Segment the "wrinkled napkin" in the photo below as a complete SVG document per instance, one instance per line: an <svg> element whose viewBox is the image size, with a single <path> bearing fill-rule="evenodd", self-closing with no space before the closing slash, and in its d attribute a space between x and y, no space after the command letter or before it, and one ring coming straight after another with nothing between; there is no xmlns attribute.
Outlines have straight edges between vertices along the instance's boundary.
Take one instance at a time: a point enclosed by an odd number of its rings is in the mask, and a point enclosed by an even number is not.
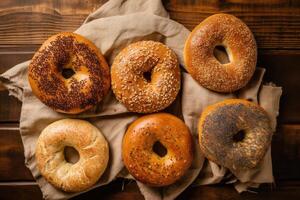
<svg viewBox="0 0 300 200"><path fill-rule="evenodd" d="M183 53L184 42L190 32L182 25L170 19L160 0L110 0L89 16L75 32L86 37L94 43L104 55L110 66L117 53L132 42L143 40L153 40L162 42L172 49L177 55L182 67L182 90L173 104L164 111L174 114L183 119L190 129L194 139L195 157L192 166L182 179L169 186L161 188L152 188L137 181L138 186L145 199L174 199L194 181L196 185L213 184L224 180L228 183L233 183L239 192L244 191L249 187L258 187L260 183L273 182L272 167L270 149L261 163L257 168L240 173L230 172L225 168L205 159L198 146L197 127L197 121L202 111L206 106L227 98L245 98L257 102L266 109L272 121L272 126L275 131L281 88L268 85L261 85L264 69L258 68L249 84L243 89L233 94L221 94L210 91L202 87L192 79L190 75L184 72ZM30 60L15 66L0 76L0 81L8 90L10 94L22 101L22 106L20 120L20 133L24 147L25 161L26 166L30 169L40 188L45 199L66 199L81 193L67 193L55 188L44 179L38 170L35 157L35 147L38 136L45 127L55 121L65 118L81 118L87 120L100 129L109 143L110 147L110 155L109 164L104 174L94 186L84 192L108 183L118 177L132 178L124 167L121 156L121 142L128 125L140 115L130 112L120 103L116 100L111 90L104 100L91 110L77 115L70 115L58 113L41 103L33 94L27 80L27 70Z"/></svg>

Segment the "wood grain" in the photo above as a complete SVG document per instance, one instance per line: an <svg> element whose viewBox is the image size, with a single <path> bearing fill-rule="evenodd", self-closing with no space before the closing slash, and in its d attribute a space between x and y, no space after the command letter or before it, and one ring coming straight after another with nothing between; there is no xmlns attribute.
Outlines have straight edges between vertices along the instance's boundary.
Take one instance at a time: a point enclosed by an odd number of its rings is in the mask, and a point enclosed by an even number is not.
<svg viewBox="0 0 300 200"><path fill-rule="evenodd" d="M191 1L181 0L169 0L164 2L165 7L169 11L171 18L186 26L187 28L191 30L205 18L215 13L227 13L235 15L244 21L250 28L254 34L259 48L268 49L300 49L300 5L299 1L279 0L264 1L258 0L227 0L221 1L217 0L207 1L195 0Z"/></svg>
<svg viewBox="0 0 300 200"><path fill-rule="evenodd" d="M0 82L0 122L12 122L19 121L20 114L21 110L21 102L16 99L15 97L11 96L8 95L8 92ZM15 65L28 60L31 59L34 53L34 51L35 50L26 48L21 51L17 51L13 49L12 51L4 51L4 50L0 48L0 74L1 74Z"/></svg>
<svg viewBox="0 0 300 200"><path fill-rule="evenodd" d="M0 122L15 122L19 121L19 117L21 113L21 105L22 105L20 101L14 97L8 95L8 91L6 90L2 91L0 91Z"/></svg>
<svg viewBox="0 0 300 200"><path fill-rule="evenodd" d="M239 194L230 186L218 185L220 186L208 186L189 188L182 193L182 194L177 198L181 200L188 199L195 200L202 199L206 199L210 200L213 199L220 200L218 199L227 200L234 200L232 199L241 200L267 200L286 199L284 198L293 199L298 199L300 192L298 182L281 182L274 188L269 185L264 185L258 190L253 190L258 192L256 193L245 193Z"/></svg>
<svg viewBox="0 0 300 200"><path fill-rule="evenodd" d="M272 145L272 158L274 177L278 180L300 180L300 125L281 125L278 129L273 138Z"/></svg>
<svg viewBox="0 0 300 200"><path fill-rule="evenodd" d="M19 132L18 124L1 124L0 129L0 181L15 181L20 180L24 181L33 180L31 173L27 167L25 166L25 162L22 142L20 137Z"/></svg>
<svg viewBox="0 0 300 200"><path fill-rule="evenodd" d="M280 108L278 120L278 123L300 123L300 103L299 105L300 97L300 83L299 79L300 69L300 51L292 50L287 51L283 50L271 50L269 51L264 51L259 52L260 55L258 59L258 66L266 68L266 73L264 78L264 82L267 83L271 82L277 85L282 87L283 91L282 96L280 100Z"/></svg>
<svg viewBox="0 0 300 200"><path fill-rule="evenodd" d="M179 196L176 200L187 200L185 199L194 200L204 199L213 200L252 200L270 200L293 199L298 199L300 192L300 184L297 180L293 182L279 182L276 187L271 187L268 185L262 186L260 190L255 190L259 193L245 193L239 194L234 190L232 186L216 185L212 186L190 187ZM72 198L74 200L97 199L102 198L100 199L121 200L119 199L128 200L142 200L144 199L135 182L129 182L118 179L107 185L100 188L97 188L88 192ZM15 200L32 199L37 200L42 199L42 195L37 185L33 182L21 182L19 183L4 183L0 184L1 195L1 199L6 200Z"/></svg>
<svg viewBox="0 0 300 200"><path fill-rule="evenodd" d="M280 116L278 120L280 125L272 143L272 151L274 175L277 181L277 187L270 193L270 186L260 189L259 195L246 193L239 196L230 186L220 186L190 187L177 199L244 199L299 199L300 193L300 108L299 102L300 98L300 83L299 79L300 69L300 1L296 0L213 0L209 1L195 0L163 0L166 9L170 14L171 18L181 23L191 30L206 17L215 13L223 12L233 14L242 19L248 25L255 35L259 49L258 66L267 68L265 82L273 82L283 87L283 96L281 100ZM65 0L57 1L45 0L41 1L33 0L0 0L0 74L17 64L31 58L35 51L48 36L63 31L74 31L79 27L87 16L108 0L75 0L69 1ZM41 199L42 195L38 187L34 182L30 172L24 165L23 149L18 127L18 123L20 115L21 103L12 97L8 97L8 93L0 85L0 199ZM118 180L108 185L81 195L74 199L143 199L135 183L126 183L123 191L123 181Z"/></svg>
<svg viewBox="0 0 300 200"><path fill-rule="evenodd" d="M205 1L165 0L164 5L170 14L171 18L183 24L191 30L194 27L206 17L215 13L223 12L233 14L245 21L254 33L256 37L259 48L270 49L300 49L300 8L299 1L279 0L273 0L263 4L263 1L239 0L215 1ZM0 47L7 47L22 46L40 44L49 36L58 32L65 31L74 31L83 21L87 15L105 2L105 0L98 1L94 0L86 1L82 1L78 0L74 1L35 1L5 0L0 2Z"/></svg>
<svg viewBox="0 0 300 200"><path fill-rule="evenodd" d="M21 182L15 183L17 182L12 182L14 183L0 183L0 187L1 195L0 199L5 200L37 200L42 199L42 194L39 188L36 183L32 182L27 183Z"/></svg>
<svg viewBox="0 0 300 200"><path fill-rule="evenodd" d="M56 33L64 31L73 31L77 29L88 15L106 2L106 0L99 0L101 1L93 0L83 1L79 0L67 1L50 1L52 0L39 1L29 0L31 1L9 0L2 0L0 3L0 47L25 47L40 44L48 37Z"/></svg>
<svg viewBox="0 0 300 200"><path fill-rule="evenodd" d="M273 170L276 180L299 180L300 178L300 125L281 125L278 129L273 138L272 147ZM33 179L28 169L25 167L24 162L23 148L18 127L18 124L2 124L0 128L0 181L28 181Z"/></svg>
<svg viewBox="0 0 300 200"><path fill-rule="evenodd" d="M140 200L144 199L137 187L137 185L132 182L125 181L121 180L117 180L107 185L93 190L84 194L78 196L72 199L84 200L82 199L106 199L117 200L122 199L126 200L133 199L140 199ZM0 183L1 200L9 200L32 199L37 200L42 199L42 194L38 186L35 182L15 182L11 183Z"/></svg>

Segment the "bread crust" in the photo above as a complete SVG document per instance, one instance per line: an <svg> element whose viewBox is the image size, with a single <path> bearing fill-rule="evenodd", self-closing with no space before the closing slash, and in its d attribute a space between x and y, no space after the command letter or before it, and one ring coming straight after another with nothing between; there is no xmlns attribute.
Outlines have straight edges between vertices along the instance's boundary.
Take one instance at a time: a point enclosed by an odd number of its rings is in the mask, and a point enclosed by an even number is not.
<svg viewBox="0 0 300 200"><path fill-rule="evenodd" d="M130 125L123 139L122 152L123 161L130 174L140 181L151 186L166 186L175 182L183 176L191 165L193 157L193 153L192 138L188 128L180 119L172 115L164 113L157 113L155 114L147 115L139 118ZM167 153L162 157L157 154L153 151L153 145L158 141L167 149Z"/></svg>
<svg viewBox="0 0 300 200"><path fill-rule="evenodd" d="M110 77L109 68L102 54L94 44L82 36L74 33L64 32L55 35L46 40L40 48L34 55L28 69L28 79L33 92L42 102L56 111L59 112L71 114L76 114L82 112L91 108L103 99L108 92L110 87ZM69 78L64 78L62 74L62 69L68 68L73 70L75 74Z"/></svg>
<svg viewBox="0 0 300 200"><path fill-rule="evenodd" d="M156 112L162 110L171 104L175 99L180 89L180 70L178 60L174 52L170 49L161 43L153 41L141 41L129 45L118 54L115 59L111 68L112 86L113 91L117 99L124 104L129 111L141 113L147 113ZM146 80L143 74L146 72L151 72L151 80Z"/></svg>
<svg viewBox="0 0 300 200"><path fill-rule="evenodd" d="M206 157L216 163L226 167L235 172L256 167L261 161L270 145L273 133L270 124L270 120L264 109L257 104L246 100L236 99L230 99L208 106L202 113L198 125L199 141L200 149ZM240 141L234 141L234 136L241 131L244 131L244 138Z"/></svg>
<svg viewBox="0 0 300 200"><path fill-rule="evenodd" d="M196 81L203 86L213 91L226 93L235 91L245 86L249 81L253 75L255 70L257 58L257 48L255 39L250 29L239 19L232 15L226 14L216 14L207 18L192 30L185 43L184 52L184 61L187 70ZM230 62L225 64L221 64L214 55L214 48L219 45L224 46L228 54Z"/></svg>
<svg viewBox="0 0 300 200"><path fill-rule="evenodd" d="M104 172L107 166L109 158L109 149L108 144L101 132L95 127L87 121L75 119L62 119L47 126L42 132L37 141L35 158L36 156L37 165L40 172L45 179L55 187L68 192L77 192L85 190L95 184ZM67 146L71 146L77 150L80 158L75 164L70 163L65 160L64 153L64 148Z"/></svg>

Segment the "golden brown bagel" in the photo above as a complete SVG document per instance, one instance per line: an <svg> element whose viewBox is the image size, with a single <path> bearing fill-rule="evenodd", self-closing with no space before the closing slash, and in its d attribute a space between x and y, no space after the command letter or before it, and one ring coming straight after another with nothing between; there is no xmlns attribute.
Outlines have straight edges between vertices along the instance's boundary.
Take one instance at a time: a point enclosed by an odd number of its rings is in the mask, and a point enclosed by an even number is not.
<svg viewBox="0 0 300 200"><path fill-rule="evenodd" d="M184 53L184 57L185 65L187 70L195 80L203 86L211 90L219 92L233 92L245 86L251 78L255 70L257 55L257 49L255 39L249 28L240 19L228 14L216 14L207 18L198 25L190 34L185 44ZM214 50L216 46L224 46L228 54L230 63L225 64L221 64L214 55Z"/></svg>
<svg viewBox="0 0 300 200"><path fill-rule="evenodd" d="M172 115L164 113L158 113L156 114L147 115L139 118L130 125L123 139L122 154L124 163L129 172L133 176L139 181L152 186L165 186L173 183L182 177L190 166L193 158L192 138L188 128L180 119ZM166 153L164 156L159 154L153 149L157 143L158 142L166 148Z"/></svg>
<svg viewBox="0 0 300 200"><path fill-rule="evenodd" d="M106 168L109 158L109 151L108 144L99 130L87 121L72 119L64 119L55 122L46 127L42 132L38 139L36 149L36 158L39 170L46 180L54 186L67 192L78 192L86 189L94 185L104 172ZM74 164L67 162L64 156L64 148L67 146L71 146L77 150L79 154L79 160Z"/></svg>
<svg viewBox="0 0 300 200"><path fill-rule="evenodd" d="M47 39L35 54L29 66L28 75L29 82L33 92L42 102L58 112L73 114L79 113L91 108L104 98L104 96L108 93L110 86L110 77L109 68L103 56L94 44L85 38L75 33L60 33ZM74 73L70 78L66 78L62 75L63 69L72 69Z"/></svg>
<svg viewBox="0 0 300 200"><path fill-rule="evenodd" d="M226 167L234 171L238 171L255 167L263 158L271 142L272 132L269 118L263 108L261 108L258 104L239 99L230 99L208 106L201 115L198 126L200 147L205 156L216 163Z"/></svg>
<svg viewBox="0 0 300 200"><path fill-rule="evenodd" d="M129 111L141 113L148 113L160 111L170 105L175 100L180 88L180 70L177 58L173 51L161 43L152 41L141 41L129 45L118 54L114 60L111 70L112 82L112 88L116 98L126 106ZM152 80L147 80L144 75L148 72Z"/></svg>

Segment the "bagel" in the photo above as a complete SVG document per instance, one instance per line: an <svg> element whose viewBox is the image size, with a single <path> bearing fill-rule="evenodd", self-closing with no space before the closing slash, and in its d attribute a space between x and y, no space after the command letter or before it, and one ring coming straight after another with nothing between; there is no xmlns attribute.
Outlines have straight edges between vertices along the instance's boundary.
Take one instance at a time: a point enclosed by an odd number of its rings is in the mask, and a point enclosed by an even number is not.
<svg viewBox="0 0 300 200"><path fill-rule="evenodd" d="M64 119L55 122L47 126L42 132L37 141L35 158L36 156L37 165L40 172L45 179L55 187L67 192L78 192L89 188L97 182L104 172L107 166L109 158L109 149L108 144L104 137L99 130L87 121L75 119ZM75 163L71 163L67 161L64 155L64 150L68 147L73 147L79 153L79 160Z"/></svg>
<svg viewBox="0 0 300 200"><path fill-rule="evenodd" d="M270 124L270 120L265 110L255 103L239 99L230 99L208 106L201 115L198 126L200 147L203 153L209 160L226 167L234 171L239 171L256 167L261 161L270 145L273 133Z"/></svg>
<svg viewBox="0 0 300 200"><path fill-rule="evenodd" d="M162 110L170 105L175 99L180 89L180 70L177 58L173 51L161 43L152 41L141 41L129 45L118 54L115 59L111 68L112 86L113 91L117 99L124 104L129 111L141 113L150 113Z"/></svg>
<svg viewBox="0 0 300 200"><path fill-rule="evenodd" d="M224 93L233 92L245 86L249 81L253 75L255 70L257 58L257 48L254 36L248 27L240 19L228 14L216 14L207 18L198 25L190 34L185 42L184 53L184 60L186 68L190 75L200 84L204 87L211 90ZM219 46L224 46L229 58L229 63L220 63L214 54L214 49Z"/></svg>
<svg viewBox="0 0 300 200"><path fill-rule="evenodd" d="M193 157L192 138L188 128L180 119L172 115L164 113L157 113L144 116L139 118L130 125L123 139L122 152L123 161L130 174L136 179L141 182L156 187L170 185L178 180L186 173L192 162Z"/></svg>
<svg viewBox="0 0 300 200"><path fill-rule="evenodd" d="M34 55L29 66L28 73L28 79L33 93L46 105L58 112L73 114L80 113L91 108L101 101L108 92L110 87L110 77L109 68L103 56L95 45L84 37L74 33L69 33L65 32L54 35L44 42L40 48ZM69 74L63 74L69 70Z"/></svg>

